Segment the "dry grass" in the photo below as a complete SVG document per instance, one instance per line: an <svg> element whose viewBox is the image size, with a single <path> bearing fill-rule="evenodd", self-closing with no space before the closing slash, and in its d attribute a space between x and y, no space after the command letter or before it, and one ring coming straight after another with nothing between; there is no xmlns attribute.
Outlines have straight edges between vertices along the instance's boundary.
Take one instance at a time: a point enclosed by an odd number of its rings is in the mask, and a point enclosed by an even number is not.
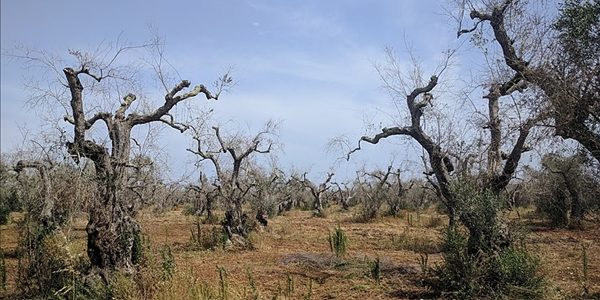
<svg viewBox="0 0 600 300"><path fill-rule="evenodd" d="M176 270L173 280L158 284L154 293L154 299L196 299L209 298L220 299L223 270L227 273L227 295L230 299L259 299L271 299L276 295L281 299L391 299L427 298L432 295L419 284L419 264L420 252L429 252L429 264L439 262L440 256L436 253L439 226L445 223L446 219L430 211L408 218L406 212L403 218L383 217L368 223L356 223L353 212L345 212L336 207L330 207L325 218L312 217L312 211L291 211L284 216L274 217L263 231L254 233L251 237L254 250L239 251L209 250L190 250L190 228L196 228L196 217L182 215L179 209L157 217L150 214L140 214L139 219L143 229L156 247L169 244L176 258ZM600 226L596 223L589 223L585 230L548 230L529 220L522 220L533 228L528 240L530 249L541 255L545 271L552 284L550 297L554 299L572 299L583 292L582 244L586 244L588 263L588 284L591 293L600 293ZM8 276L8 290L4 296L14 295L17 260L15 252L18 237L14 223L1 226L0 242L7 256ZM327 241L328 229L332 230L339 224L348 237L348 252L344 259L337 258L331 252ZM85 243L85 221L79 220L70 234L71 240L82 247ZM382 278L379 282L370 274L375 257L379 258ZM217 266L222 267L221 274ZM217 225L202 225L208 227Z"/></svg>

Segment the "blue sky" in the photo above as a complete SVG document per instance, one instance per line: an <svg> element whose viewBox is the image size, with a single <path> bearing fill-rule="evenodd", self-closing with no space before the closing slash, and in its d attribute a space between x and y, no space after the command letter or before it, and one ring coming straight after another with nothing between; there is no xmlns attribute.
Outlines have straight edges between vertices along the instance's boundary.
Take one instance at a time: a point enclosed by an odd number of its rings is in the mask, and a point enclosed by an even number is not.
<svg viewBox="0 0 600 300"><path fill-rule="evenodd" d="M215 109L215 117L222 123L232 119L238 124L250 124L256 130L268 119L281 120L281 139L285 151L279 154L281 166L310 172L313 178L323 179L341 153L326 153L325 146L330 139L344 134L355 141L367 131L364 123L394 125L384 114L391 107L389 96L381 90L379 79L371 62L384 60L384 47L391 46L402 52L408 42L423 63L427 78L433 73L443 50L456 43L456 27L442 11L443 0L405 1L350 0L346 1L268 1L264 0L198 1L49 1L14 0L1 2L1 45L6 51L17 45L32 46L66 56L68 49L92 49L104 41L114 41L119 36L135 43L143 42L151 36L149 24L166 38L165 54L184 79L189 79L194 84L210 84L229 66L235 66L233 77L239 81L231 93L223 95L218 102L209 102L206 107ZM36 113L23 106L29 94L23 87L23 76L31 76L20 61L12 61L3 56L1 64L1 148L3 152L13 149L23 140L19 128L24 126L35 133L40 126ZM356 168L366 164L367 168L384 167L393 159L398 166L406 158L421 154L420 148L391 143L367 147L348 163L336 164L335 171L342 177L352 177ZM162 133L163 147L170 156L174 170L184 168L191 155L185 151L191 140L174 130L164 129ZM63 123L63 127L70 132L71 127Z"/></svg>

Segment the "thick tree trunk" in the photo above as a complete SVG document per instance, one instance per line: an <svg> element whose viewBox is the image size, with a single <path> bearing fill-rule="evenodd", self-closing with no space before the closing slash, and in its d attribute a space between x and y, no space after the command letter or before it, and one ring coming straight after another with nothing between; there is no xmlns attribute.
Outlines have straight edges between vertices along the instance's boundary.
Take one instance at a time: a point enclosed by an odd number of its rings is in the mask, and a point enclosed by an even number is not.
<svg viewBox="0 0 600 300"><path fill-rule="evenodd" d="M574 227L578 227L580 226L584 216L584 211L582 203L579 197L574 197L572 198L571 207L571 223Z"/></svg>
<svg viewBox="0 0 600 300"><path fill-rule="evenodd" d="M99 174L98 183L98 197L90 209L90 215L86 230L88 236L87 243L87 250L88 256L92 265L101 269L110 269L121 268L128 272L132 273L134 270L133 258L135 237L139 234L140 228L136 221L132 218L133 208L133 204L128 202L121 194L124 183L123 170L118 169L119 171L111 173L107 172Z"/></svg>
<svg viewBox="0 0 600 300"><path fill-rule="evenodd" d="M207 215L206 219L210 222L213 218L213 211L214 201L216 196L210 193L205 195L206 200L205 207L205 208Z"/></svg>
<svg viewBox="0 0 600 300"><path fill-rule="evenodd" d="M242 200L243 199L239 198L227 200L225 216L225 220L223 225L230 239L235 235L246 237L247 233L244 227L244 215L242 207Z"/></svg>
<svg viewBox="0 0 600 300"><path fill-rule="evenodd" d="M117 207L110 207L108 211L106 207L94 207L90 213L90 218L87 225L86 230L88 236L87 243L87 253L92 265L101 269L110 269L121 268L131 273L134 269L132 253L134 253L134 243L135 237L140 231L139 226L128 213L121 208Z"/></svg>

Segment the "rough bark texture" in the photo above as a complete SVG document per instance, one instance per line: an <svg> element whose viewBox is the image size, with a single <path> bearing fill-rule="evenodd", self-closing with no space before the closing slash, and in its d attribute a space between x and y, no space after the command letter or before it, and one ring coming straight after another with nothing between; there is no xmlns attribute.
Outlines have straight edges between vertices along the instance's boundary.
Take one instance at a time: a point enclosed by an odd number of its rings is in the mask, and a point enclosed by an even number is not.
<svg viewBox="0 0 600 300"><path fill-rule="evenodd" d="M74 126L74 141L67 143L68 152L78 164L83 157L92 160L95 167L97 183L97 199L91 202L90 215L86 230L88 236L87 243L87 252L92 265L103 270L118 268L122 268L129 272L133 271L132 255L135 237L141 228L132 217L134 206L122 195L126 185L125 171L130 161L131 130L134 126L154 122L162 122L180 130L186 130L171 120L162 119L177 103L202 93L209 99L215 99L203 85L199 85L191 91L181 95L177 93L190 86L190 82L185 80L178 84L166 95L164 104L151 113L144 115L132 114L125 116L127 110L136 99L135 95L129 94L124 97L121 105L113 114L106 112L99 112L87 120L84 111L83 88L79 76L87 75L100 82L103 78L92 75L87 68L83 67L77 71L71 68L63 69L71 95L71 102L72 116L65 116L65 120ZM86 131L90 129L98 120L102 120L106 125L111 143L111 152L106 148L85 138Z"/></svg>

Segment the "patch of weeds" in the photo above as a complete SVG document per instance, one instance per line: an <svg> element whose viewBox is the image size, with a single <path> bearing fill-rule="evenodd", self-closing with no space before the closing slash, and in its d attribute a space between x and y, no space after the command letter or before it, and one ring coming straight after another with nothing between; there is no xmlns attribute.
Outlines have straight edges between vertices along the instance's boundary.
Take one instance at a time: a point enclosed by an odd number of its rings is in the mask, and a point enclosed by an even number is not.
<svg viewBox="0 0 600 300"><path fill-rule="evenodd" d="M256 249L260 249L262 245L262 239L260 235L260 234L255 231L252 231L248 233L248 237L246 239L249 249L255 250Z"/></svg>
<svg viewBox="0 0 600 300"><path fill-rule="evenodd" d="M252 275L248 269L247 268L246 272L251 290L252 295L252 299L256 300L260 299L260 296L258 290L256 286Z"/></svg>
<svg viewBox="0 0 600 300"><path fill-rule="evenodd" d="M217 267L219 274L219 299L224 300L230 299L229 298L229 286L228 288L229 283L228 274L227 270L224 267L218 266Z"/></svg>
<svg viewBox="0 0 600 300"><path fill-rule="evenodd" d="M190 240L189 242L192 247L196 247L196 246L202 249L202 234L200 222L199 218L197 218L196 223L196 231L194 231L194 228L190 228Z"/></svg>
<svg viewBox="0 0 600 300"><path fill-rule="evenodd" d="M206 283L200 283L198 284L194 284L190 286L190 293L191 299L215 299L216 297L210 284Z"/></svg>
<svg viewBox="0 0 600 300"><path fill-rule="evenodd" d="M175 260L170 247L169 245L164 245L163 248L158 250L162 261L161 266L162 273L162 277L163 281L165 281L170 280L173 276L175 268Z"/></svg>
<svg viewBox="0 0 600 300"><path fill-rule="evenodd" d="M582 250L581 257L582 269L581 276L579 272L576 273L577 277L582 289L582 293L585 297L589 297L590 293L590 287L588 271L588 264L587 247L586 245L582 243Z"/></svg>
<svg viewBox="0 0 600 300"><path fill-rule="evenodd" d="M190 232L189 247L193 250L213 250L219 248L223 248L228 238L224 230L221 226L212 226L212 229L205 226L201 226L201 222L197 220L195 228L190 228Z"/></svg>
<svg viewBox="0 0 600 300"><path fill-rule="evenodd" d="M294 291L294 282L293 278L289 272L290 271L286 271L286 283L285 296L290 299Z"/></svg>
<svg viewBox="0 0 600 300"><path fill-rule="evenodd" d="M443 263L427 269L424 275L423 282L434 291L441 293L444 297L452 299L538 299L543 297L547 288L547 284L544 275L540 273L540 262L538 258L530 253L523 244L510 243L506 245L500 243L495 238L500 236L499 231L500 227L495 216L495 198L487 194L467 194L470 206L462 212L461 221L469 220L467 231L464 227L448 226L441 231L442 242L441 246ZM485 240L493 242L485 244Z"/></svg>
<svg viewBox="0 0 600 300"><path fill-rule="evenodd" d="M309 285L307 295L304 296L304 299L306 300L310 300L312 297L313 286L312 283L312 278L309 278Z"/></svg>
<svg viewBox="0 0 600 300"><path fill-rule="evenodd" d="M327 213L324 207L324 209L318 210L314 210L313 213L313 217L322 218L327 218L328 214Z"/></svg>
<svg viewBox="0 0 600 300"><path fill-rule="evenodd" d="M426 228L437 228L442 226L444 222L442 217L440 216L432 216L428 218L427 218L423 225Z"/></svg>
<svg viewBox="0 0 600 300"><path fill-rule="evenodd" d="M123 272L118 271L113 273L111 277L110 284L111 298L116 299L137 299L142 298L142 296L135 281L129 276Z"/></svg>
<svg viewBox="0 0 600 300"><path fill-rule="evenodd" d="M331 252L335 254L337 258L338 257L345 257L347 250L347 238L344 232L338 222L338 226L334 229L334 233L332 235L331 231L328 231L328 238L327 238L330 248Z"/></svg>
<svg viewBox="0 0 600 300"><path fill-rule="evenodd" d="M182 214L186 216L194 215L195 216L199 216L201 211L195 204L191 203L185 203L183 206Z"/></svg>
<svg viewBox="0 0 600 300"><path fill-rule="evenodd" d="M427 274L428 273L430 269L428 259L428 254L421 254L419 259L418 261L421 271L425 274Z"/></svg>
<svg viewBox="0 0 600 300"><path fill-rule="evenodd" d="M5 261L4 250L2 249L0 249L0 288L4 291L8 290L7 289L6 285L7 277L6 263Z"/></svg>

